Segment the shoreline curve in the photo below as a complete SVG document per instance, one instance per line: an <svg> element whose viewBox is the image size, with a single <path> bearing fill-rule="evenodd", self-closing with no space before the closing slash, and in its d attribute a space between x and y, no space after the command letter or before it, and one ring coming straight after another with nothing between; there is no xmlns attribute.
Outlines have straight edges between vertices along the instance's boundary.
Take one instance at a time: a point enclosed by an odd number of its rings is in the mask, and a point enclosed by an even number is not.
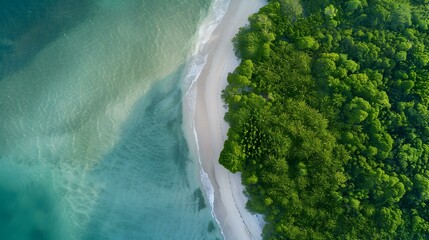
<svg viewBox="0 0 429 240"><path fill-rule="evenodd" d="M223 144L226 138L226 134L229 126L223 119L226 111L221 95L222 90L226 87L228 73L234 71L240 61L235 55L232 43L232 39L239 30L248 23L248 17L266 4L265 0L230 0L225 14L211 35L207 42L203 43L202 49L198 50L205 56L205 62L202 66L201 72L195 77L196 81L191 84L184 97L183 107L185 135L187 139L194 139L195 143L190 145L190 152L196 153L202 169L201 178L202 184L212 208L212 213L220 226L225 239L231 240L236 239L240 240L247 239L261 239L263 221L261 216L251 214L245 208L247 199L244 195L240 174L232 174L218 163L219 154L223 148ZM206 183L207 179L211 183Z"/></svg>

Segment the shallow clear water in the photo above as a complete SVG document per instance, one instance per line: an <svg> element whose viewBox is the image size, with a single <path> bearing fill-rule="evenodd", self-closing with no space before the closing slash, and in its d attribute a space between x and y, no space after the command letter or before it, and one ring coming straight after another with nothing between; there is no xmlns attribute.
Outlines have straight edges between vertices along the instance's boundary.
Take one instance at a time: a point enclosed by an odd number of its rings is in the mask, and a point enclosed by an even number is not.
<svg viewBox="0 0 429 240"><path fill-rule="evenodd" d="M0 222L0 239L216 239L222 237L201 190L198 164L190 155L182 130L181 84L186 72L186 60L199 24L206 15L212 0L127 0L73 1L69 0L23 1L19 4L12 0L0 3L1 23L4 29L0 33Z"/></svg>

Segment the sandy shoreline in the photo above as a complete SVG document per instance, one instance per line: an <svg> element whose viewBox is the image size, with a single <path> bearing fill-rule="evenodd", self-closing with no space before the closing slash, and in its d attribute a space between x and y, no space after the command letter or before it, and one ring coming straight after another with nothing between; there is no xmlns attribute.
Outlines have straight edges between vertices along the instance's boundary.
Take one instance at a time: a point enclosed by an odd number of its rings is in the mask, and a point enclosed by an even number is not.
<svg viewBox="0 0 429 240"><path fill-rule="evenodd" d="M241 180L239 175L230 173L218 163L218 158L221 150L222 150L228 127L223 118L225 111L224 104L221 98L221 92L227 84L226 79L227 74L235 69L239 62L234 54L231 40L238 31L238 29L246 24L248 16L255 12L266 3L264 0L231 0L230 4L226 13L220 24L213 33L209 41L205 47L208 55L207 62L200 75L197 82L192 88L196 88L195 111L195 115L193 121L196 132L199 150L199 154L202 167L207 174L214 188L214 212L221 225L224 234L227 240L240 239L238 240L255 239L260 239L261 227L257 217L246 211L244 207L246 200L242 193L242 189Z"/></svg>

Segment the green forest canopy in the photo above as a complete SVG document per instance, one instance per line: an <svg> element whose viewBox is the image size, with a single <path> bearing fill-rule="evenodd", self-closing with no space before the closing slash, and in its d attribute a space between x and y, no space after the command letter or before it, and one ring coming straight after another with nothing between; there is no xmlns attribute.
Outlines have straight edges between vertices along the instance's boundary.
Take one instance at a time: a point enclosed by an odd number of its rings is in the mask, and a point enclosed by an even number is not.
<svg viewBox="0 0 429 240"><path fill-rule="evenodd" d="M299 3L295 0L273 0L250 18L250 25L242 29L234 39L237 55L243 58L240 66L228 76L228 85L222 96L230 108L225 118L231 125L219 162L232 172L242 171L242 180L250 199L247 206L251 211L264 214L266 223L263 232L264 239L429 239L429 109L429 40L428 36L429 12L428 0L303 0Z"/></svg>

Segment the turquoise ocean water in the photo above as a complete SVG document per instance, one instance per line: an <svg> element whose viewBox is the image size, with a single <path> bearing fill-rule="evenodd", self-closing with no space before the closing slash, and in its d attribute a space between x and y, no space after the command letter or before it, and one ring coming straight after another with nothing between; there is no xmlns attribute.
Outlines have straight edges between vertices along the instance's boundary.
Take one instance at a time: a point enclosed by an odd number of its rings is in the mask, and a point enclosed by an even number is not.
<svg viewBox="0 0 429 240"><path fill-rule="evenodd" d="M49 239L223 239L202 186L198 161L191 154L183 133L182 106L183 90L204 61L204 57L192 54L204 34L201 24L207 20L207 16L218 17L212 8L214 0L24 0L18 1L8 0L0 2L0 240Z"/></svg>

